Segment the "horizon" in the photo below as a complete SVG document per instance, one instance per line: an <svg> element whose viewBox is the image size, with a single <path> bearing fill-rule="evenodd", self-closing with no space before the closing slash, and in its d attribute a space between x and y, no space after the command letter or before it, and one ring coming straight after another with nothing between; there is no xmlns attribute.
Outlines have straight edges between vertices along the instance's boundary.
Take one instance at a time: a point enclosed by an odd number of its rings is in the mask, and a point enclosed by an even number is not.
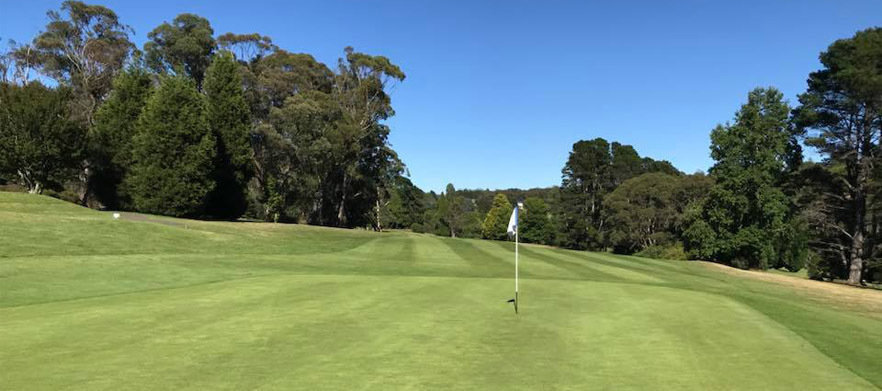
<svg viewBox="0 0 882 391"><path fill-rule="evenodd" d="M238 9L229 2L180 4L168 0L145 4L111 1L94 1L115 10L123 23L134 27L133 41L141 48L150 30L181 13L192 12L210 19L216 36L227 32L268 34L283 50L308 53L332 67L347 45L370 54L387 56L408 75L391 94L396 113L387 123L391 126L390 142L406 165L413 183L426 191L442 192L448 182L461 189L525 189L559 186L561 169L574 142L598 137L633 145L640 155L668 161L685 173L706 172L713 162L709 156L709 132L716 124L727 123L754 87L775 86L793 106L804 88L808 73L819 69L818 54L834 41L871 27L882 10L882 2L857 1L844 4L816 1L794 4L679 4L671 6L643 3L589 5L568 3L551 6L525 3L436 5L304 2L278 5L273 15L261 12L266 2L250 2L252 11ZM46 11L59 8L61 0L0 4L0 38L29 42L46 25ZM519 152L521 164L513 168L511 154ZM394 14L391 23L372 23Z"/></svg>

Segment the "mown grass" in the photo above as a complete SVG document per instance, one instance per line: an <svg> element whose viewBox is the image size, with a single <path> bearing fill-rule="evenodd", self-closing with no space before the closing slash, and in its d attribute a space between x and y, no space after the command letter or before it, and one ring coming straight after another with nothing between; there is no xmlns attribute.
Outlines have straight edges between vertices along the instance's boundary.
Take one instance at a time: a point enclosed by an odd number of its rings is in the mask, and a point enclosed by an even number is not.
<svg viewBox="0 0 882 391"><path fill-rule="evenodd" d="M145 216L116 220L109 215L44 197L0 192L0 389L195 389L438 388L477 389L877 389L882 386L882 316L874 306L848 305L835 297L809 295L788 286L731 275L698 263L665 261L528 246L521 246L521 313L517 316L505 301L512 296L513 247L511 243L444 238L403 232L383 233L290 225L206 222Z"/></svg>

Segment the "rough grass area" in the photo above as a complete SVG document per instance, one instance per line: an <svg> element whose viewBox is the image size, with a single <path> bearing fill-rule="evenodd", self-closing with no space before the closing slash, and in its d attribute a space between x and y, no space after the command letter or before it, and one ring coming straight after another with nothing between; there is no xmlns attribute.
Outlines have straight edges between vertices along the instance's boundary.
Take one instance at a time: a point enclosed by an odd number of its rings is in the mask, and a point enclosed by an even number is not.
<svg viewBox="0 0 882 391"><path fill-rule="evenodd" d="M513 250L512 243L451 239L401 232L381 233L290 225L205 222L136 215L114 221L110 213L97 212L41 196L0 192L0 388L5 389L354 389L428 388L451 389L740 389L857 390L882 388L882 313L882 292L868 291L860 302L836 289L820 295L802 285L755 278L698 263L656 260L528 246L521 247L521 313L517 316L505 301L512 297Z"/></svg>

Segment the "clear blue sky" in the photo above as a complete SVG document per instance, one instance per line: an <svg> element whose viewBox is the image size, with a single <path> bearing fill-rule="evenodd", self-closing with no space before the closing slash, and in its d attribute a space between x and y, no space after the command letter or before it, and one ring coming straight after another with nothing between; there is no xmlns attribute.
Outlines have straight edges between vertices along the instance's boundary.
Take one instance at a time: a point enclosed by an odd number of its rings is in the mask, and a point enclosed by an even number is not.
<svg viewBox="0 0 882 391"><path fill-rule="evenodd" d="M141 46L151 28L185 11L208 17L216 32L259 33L271 36L278 45L292 52L308 52L332 66L347 44L367 53L387 55L407 73L407 80L395 89L391 141L410 170L413 181L426 190L439 190L450 181L460 188L494 188L550 186L560 183L560 170L574 141L598 137L634 145L641 155L669 160L683 171L706 170L712 163L708 155L709 131L715 124L729 120L752 87L776 85L792 103L804 88L807 74L818 68L818 53L833 41L882 22L882 1L678 1L674 2L444 1L200 1L92 1L113 8L136 32L135 41ZM0 1L0 38L28 41L46 24L45 10L58 7L60 1Z"/></svg>

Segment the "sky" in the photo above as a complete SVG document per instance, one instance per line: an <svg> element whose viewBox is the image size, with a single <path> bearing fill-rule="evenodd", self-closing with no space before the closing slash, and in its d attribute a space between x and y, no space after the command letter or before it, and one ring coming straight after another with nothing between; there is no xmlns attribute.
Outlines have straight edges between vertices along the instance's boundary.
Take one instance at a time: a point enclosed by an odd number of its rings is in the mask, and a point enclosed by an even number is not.
<svg viewBox="0 0 882 391"><path fill-rule="evenodd" d="M402 68L408 77L391 92L396 115L390 120L392 145L407 166L413 183L426 190L441 191L448 182L461 188L525 188L557 185L573 142L600 137L633 145L641 155L671 162L683 172L704 171L713 164L709 156L709 132L716 124L729 122L752 88L774 85L794 105L808 74L820 67L817 55L836 39L851 37L857 31L882 24L882 1L628 1L255 1L116 1L94 0L86 2L111 7L135 32L133 40L141 47L151 29L183 12L193 12L209 19L217 35L227 32L264 34L287 51L308 53L332 67L348 45L364 53L386 56ZM27 43L46 25L46 10L59 8L60 0L0 0L0 37Z"/></svg>

